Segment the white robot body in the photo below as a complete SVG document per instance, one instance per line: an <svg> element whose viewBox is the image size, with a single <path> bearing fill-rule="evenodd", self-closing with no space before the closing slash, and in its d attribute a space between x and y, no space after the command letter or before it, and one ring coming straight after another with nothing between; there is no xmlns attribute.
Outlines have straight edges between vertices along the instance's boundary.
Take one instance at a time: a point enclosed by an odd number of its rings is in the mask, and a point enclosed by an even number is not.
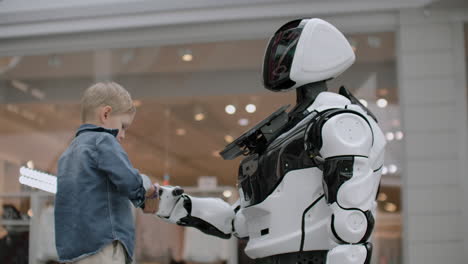
<svg viewBox="0 0 468 264"><path fill-rule="evenodd" d="M307 250L312 249L318 249L325 250L331 248L327 227L327 223L326 219L331 216L331 210L327 207L323 198L322 180L319 168L308 168L304 169L291 171L286 174L281 182L271 195L261 203L245 208L243 211L247 221L249 240L244 252L250 257L255 259L278 254L297 251L301 248L302 230L302 220L305 214L306 238L314 237L314 240L308 240L305 246ZM315 202L318 204L310 210L306 209Z"/></svg>
<svg viewBox="0 0 468 264"><path fill-rule="evenodd" d="M329 92L323 92L318 95L313 104L308 107L307 110L309 112L317 111L318 112L322 112L326 110L337 108L344 108L345 106L350 104L350 103L349 99L348 99L343 96L338 96L337 94ZM361 112L360 108L357 110Z"/></svg>
<svg viewBox="0 0 468 264"><path fill-rule="evenodd" d="M236 204L237 205L233 208L238 208L234 218L232 228L233 226L233 233L236 237L241 238L248 238L249 235L248 230L247 220L245 214L244 216L244 212L245 208L241 208L240 205L240 199L239 199Z"/></svg>
<svg viewBox="0 0 468 264"><path fill-rule="evenodd" d="M367 253L365 248L360 245L342 245L331 250L328 256L326 264L360 264L365 263Z"/></svg>
<svg viewBox="0 0 468 264"><path fill-rule="evenodd" d="M342 156L354 156L352 178L342 184L337 193L336 202L329 205L324 197L323 180L323 170L316 167L292 170L287 173L267 198L258 204L251 205L244 198L244 191L240 189L240 201L231 207L220 199L190 197L193 217L200 218L227 234L234 233L237 237L249 239L245 251L248 256L255 259L291 252L326 250L328 254L328 263L365 263L361 259L366 259L368 250L362 245L339 245L339 239L350 244L362 243L369 228L368 219L364 212L369 211L375 213L376 204L375 199L380 180L385 142L382 132L373 119L361 108L357 108L344 96L333 93L322 92L308 109L312 116L338 109L353 111L338 114L328 119L321 128L322 138L322 145L320 152L323 158ZM179 219L187 216L187 211L182 209L183 199L180 199L170 217L173 223L180 223ZM290 130L299 130L312 118L306 118ZM275 145L275 141L284 141L286 136L280 136L270 145ZM162 200L161 212L166 211ZM304 137L304 132L293 138ZM330 221L333 215L334 221Z"/></svg>
<svg viewBox="0 0 468 264"><path fill-rule="evenodd" d="M369 264L372 248L369 239L375 223L376 200L384 157L385 138L372 113L365 107L343 86L338 94L326 92L326 81L337 76L347 69L355 60L354 52L346 39L335 27L320 19L305 19L288 22L279 29L270 40L265 55L263 66L263 81L265 88L276 92L297 89L297 105L288 113L282 107L231 143L220 154L225 159L233 159L241 155L246 156L240 164L238 181L240 200L232 207L219 200L198 199L185 195L163 195L173 193L174 189L164 187L158 216L171 222L195 227L206 233L226 238L233 234L248 241L245 251L248 256L266 264L314 263L339 264Z"/></svg>
<svg viewBox="0 0 468 264"><path fill-rule="evenodd" d="M249 240L245 252L250 258L262 258L271 255L297 251L326 250L336 247L337 243L330 236L330 217L335 212L337 233L341 234L342 238L353 243L360 242L367 230L367 219L361 211L340 210L342 208L358 208L363 211L374 210L376 205L375 199L381 173L378 169L382 165L385 142L383 135L373 119L368 116L362 108L357 109L353 107L348 99L335 93L324 92L319 94L314 103L307 109L311 112L321 112L331 109L350 109L357 110L365 116L365 120L356 114L346 113L337 115L329 119L323 126L322 130L323 140L323 146L320 151L323 158L346 155L359 156L354 159L353 170L353 178L342 185L338 192L338 202L330 206L321 198L324 192L322 185L323 173L319 168L307 168L288 172L274 191L261 203L247 207L243 210L248 228ZM302 231L302 219L304 219L304 241L301 247ZM364 158L360 156L368 156L371 152L376 157ZM375 165L377 171L372 170L371 163ZM374 125L373 131L369 125L372 121Z"/></svg>
<svg viewBox="0 0 468 264"><path fill-rule="evenodd" d="M352 113L344 113L332 117L325 123L322 129L323 140L323 146L320 150L321 156L325 158L343 155L368 156L372 143L372 134L371 129L367 122L357 115Z"/></svg>
<svg viewBox="0 0 468 264"><path fill-rule="evenodd" d="M211 223L224 233L232 233L232 221L235 216L235 214L232 207L221 199L219 198L199 198L191 197L192 203L192 216L196 217L200 219L205 219L206 221Z"/></svg>

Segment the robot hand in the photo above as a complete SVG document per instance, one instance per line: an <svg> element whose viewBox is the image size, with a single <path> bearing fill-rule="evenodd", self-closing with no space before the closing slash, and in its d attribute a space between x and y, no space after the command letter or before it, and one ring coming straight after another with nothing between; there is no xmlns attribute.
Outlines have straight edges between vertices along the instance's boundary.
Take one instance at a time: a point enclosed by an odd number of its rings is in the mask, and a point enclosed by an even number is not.
<svg viewBox="0 0 468 264"><path fill-rule="evenodd" d="M184 199L182 197L184 190L178 186L161 186L159 192L160 201L159 204L159 208L156 215L166 221L173 223L177 223L179 219L174 219L175 215L173 215L173 212L176 212L175 207L181 207L180 209L187 214L183 207L183 203ZM181 210L176 210L179 211Z"/></svg>
<svg viewBox="0 0 468 264"><path fill-rule="evenodd" d="M232 223L235 216L235 212L228 203L219 198L200 198L190 196L184 193L182 188L178 187L174 187L162 186L160 193L160 202L157 216L167 222L174 223L183 226L195 227L205 233L227 239L231 237L233 229Z"/></svg>

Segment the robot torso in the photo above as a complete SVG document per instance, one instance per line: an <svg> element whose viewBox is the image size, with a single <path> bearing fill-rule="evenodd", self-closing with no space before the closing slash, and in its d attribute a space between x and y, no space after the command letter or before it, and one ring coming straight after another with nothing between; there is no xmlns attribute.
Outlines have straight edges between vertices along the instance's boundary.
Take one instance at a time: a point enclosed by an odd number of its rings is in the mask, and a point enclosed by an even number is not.
<svg viewBox="0 0 468 264"><path fill-rule="evenodd" d="M260 258L290 252L329 250L337 245L336 241L331 238L329 227L332 211L326 202L323 181L323 169L322 162L314 157L313 145L311 128L316 127L317 122L321 122L323 115L333 111L338 114L353 111L365 118L371 128L371 136L374 142L369 159L373 167L380 168L383 162L383 153L385 142L383 135L372 115L363 107L353 103L343 95L323 91L307 109L307 113L301 120L297 120L294 124L286 124L287 129L283 131L267 145L262 153L253 153L244 158L239 167L238 182L240 197L240 209L236 214L241 214L245 220L249 241L245 250L246 254L252 258ZM374 185L380 181L380 170L376 169L368 185ZM373 198L369 198L375 211L375 193Z"/></svg>

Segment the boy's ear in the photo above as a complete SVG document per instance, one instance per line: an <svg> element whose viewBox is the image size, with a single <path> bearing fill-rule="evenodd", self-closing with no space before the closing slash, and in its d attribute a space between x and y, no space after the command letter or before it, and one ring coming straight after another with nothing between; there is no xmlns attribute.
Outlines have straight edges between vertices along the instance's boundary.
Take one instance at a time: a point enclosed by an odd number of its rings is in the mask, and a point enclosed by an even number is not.
<svg viewBox="0 0 468 264"><path fill-rule="evenodd" d="M101 108L100 114L100 118L103 123L108 120L109 116L110 118L110 114L112 111L112 107L110 106L103 106L105 107Z"/></svg>

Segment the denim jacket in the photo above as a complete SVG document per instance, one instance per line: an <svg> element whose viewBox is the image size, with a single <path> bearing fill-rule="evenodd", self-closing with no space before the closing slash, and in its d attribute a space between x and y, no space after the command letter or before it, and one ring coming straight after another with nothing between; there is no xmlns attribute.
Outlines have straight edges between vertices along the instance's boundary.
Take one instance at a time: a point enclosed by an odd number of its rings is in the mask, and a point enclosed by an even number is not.
<svg viewBox="0 0 468 264"><path fill-rule="evenodd" d="M74 139L60 158L58 164L57 192L55 206L55 226L56 246L60 261L67 262L75 261L98 252L104 247L115 241L121 242L127 253L127 262L131 261L133 255L135 236L135 229L130 200L136 208L144 205L145 193L142 177L139 173L131 164L126 153L116 139L118 130L110 130L90 124L82 124L78 130Z"/></svg>

